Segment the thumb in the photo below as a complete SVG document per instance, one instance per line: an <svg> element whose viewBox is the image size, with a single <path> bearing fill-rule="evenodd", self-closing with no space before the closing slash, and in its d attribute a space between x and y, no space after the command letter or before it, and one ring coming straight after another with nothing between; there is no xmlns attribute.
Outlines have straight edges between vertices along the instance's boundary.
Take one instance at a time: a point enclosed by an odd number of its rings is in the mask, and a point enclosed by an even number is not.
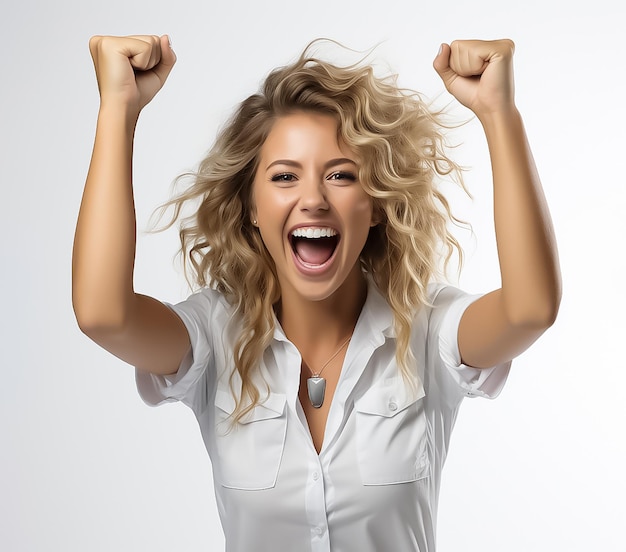
<svg viewBox="0 0 626 552"><path fill-rule="evenodd" d="M160 37L161 57L159 62L153 69L154 73L158 76L159 80L164 83L172 69L177 59L175 54L172 48L170 39L168 35L163 35Z"/></svg>
<svg viewBox="0 0 626 552"><path fill-rule="evenodd" d="M446 43L442 43L439 51L433 62L433 66L435 70L439 75L447 87L457 75L450 66L451 47Z"/></svg>

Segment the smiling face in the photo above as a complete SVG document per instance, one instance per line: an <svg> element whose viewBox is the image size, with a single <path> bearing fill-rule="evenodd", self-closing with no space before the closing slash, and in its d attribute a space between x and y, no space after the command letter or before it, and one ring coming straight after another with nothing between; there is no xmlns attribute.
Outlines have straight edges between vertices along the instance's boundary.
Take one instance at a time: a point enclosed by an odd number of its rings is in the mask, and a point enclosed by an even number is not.
<svg viewBox="0 0 626 552"><path fill-rule="evenodd" d="M358 179L358 159L356 154L338 140L336 120L330 115L308 112L296 112L277 119L262 148L253 186L253 214L263 240L275 264L284 301L292 297L314 301L327 299L340 290L360 290L363 283L359 259L373 222L372 198L364 191Z"/></svg>

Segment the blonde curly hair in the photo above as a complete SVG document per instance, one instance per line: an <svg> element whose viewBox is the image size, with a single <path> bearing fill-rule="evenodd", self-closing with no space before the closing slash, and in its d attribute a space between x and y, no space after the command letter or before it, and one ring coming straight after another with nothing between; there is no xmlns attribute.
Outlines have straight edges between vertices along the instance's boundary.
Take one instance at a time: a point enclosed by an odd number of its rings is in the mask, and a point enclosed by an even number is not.
<svg viewBox="0 0 626 552"><path fill-rule="evenodd" d="M277 118L301 110L330 114L338 121L338 136L360 159L359 180L372 199L381 223L372 228L360 258L363 271L371 277L393 310L397 339L397 358L403 374L409 374L411 356L409 345L411 327L416 311L427 302L427 285L439 271L442 258L447 262L456 250L462 260L461 247L449 230L448 222L455 221L447 201L435 185L440 176L451 177L462 185L461 168L445 155L443 114L430 108L417 92L399 88L395 76L377 77L372 66L361 62L342 67L319 59L312 53L313 40L294 63L271 71L258 92L245 99L219 134L209 153L192 175L192 184L163 207L175 209L168 227L181 217L182 207L189 202L200 205L193 215L182 219L180 228L181 252L186 260L186 277L199 287L210 286L223 293L233 308L241 329L234 347L234 364L240 379L240 389L236 389L231 375L231 386L238 403L232 418L237 421L262 400L260 391L250 377L273 337L274 327L273 309L281 295L275 267L258 231L251 223L253 182L262 146Z"/></svg>

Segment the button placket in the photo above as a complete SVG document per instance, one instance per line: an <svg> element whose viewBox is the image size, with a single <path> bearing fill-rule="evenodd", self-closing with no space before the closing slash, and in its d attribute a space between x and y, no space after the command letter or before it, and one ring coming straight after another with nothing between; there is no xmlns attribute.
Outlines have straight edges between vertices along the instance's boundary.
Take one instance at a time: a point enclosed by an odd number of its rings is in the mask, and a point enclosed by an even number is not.
<svg viewBox="0 0 626 552"><path fill-rule="evenodd" d="M306 508L308 521L310 525L312 550L316 552L330 552L329 544L327 523L326 502L323 473L319 457L316 456L316 462L312 462L309 467L309 476L306 494Z"/></svg>

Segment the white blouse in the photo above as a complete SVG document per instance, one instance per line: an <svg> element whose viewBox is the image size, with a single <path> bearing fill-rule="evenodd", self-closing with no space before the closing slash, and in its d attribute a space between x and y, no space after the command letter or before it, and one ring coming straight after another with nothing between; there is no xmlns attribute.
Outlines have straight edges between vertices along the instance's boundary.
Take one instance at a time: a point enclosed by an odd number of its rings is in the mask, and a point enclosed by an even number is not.
<svg viewBox="0 0 626 552"><path fill-rule="evenodd" d="M265 400L233 428L229 418L235 405L228 379L234 368L232 346L237 330L231 323L231 309L222 295L206 288L171 308L181 317L189 332L193 351L174 376L157 376L136 371L138 389L146 404L155 405L170 401L181 401L194 410L212 463L218 508L224 531L227 552L323 552L434 552L435 524L441 472L457 412L463 396L496 397L505 382L511 363L480 371L461 364L457 343L458 323L466 307L477 298L452 287L432 285L428 290L433 307L423 308L415 318L411 344L416 363L413 382L404 380L395 361L395 341L391 309L373 284L368 284L368 296L351 340L330 409L321 452L317 455L298 396L301 358L295 346L289 342L277 322L273 342L264 355L255 380Z"/></svg>

